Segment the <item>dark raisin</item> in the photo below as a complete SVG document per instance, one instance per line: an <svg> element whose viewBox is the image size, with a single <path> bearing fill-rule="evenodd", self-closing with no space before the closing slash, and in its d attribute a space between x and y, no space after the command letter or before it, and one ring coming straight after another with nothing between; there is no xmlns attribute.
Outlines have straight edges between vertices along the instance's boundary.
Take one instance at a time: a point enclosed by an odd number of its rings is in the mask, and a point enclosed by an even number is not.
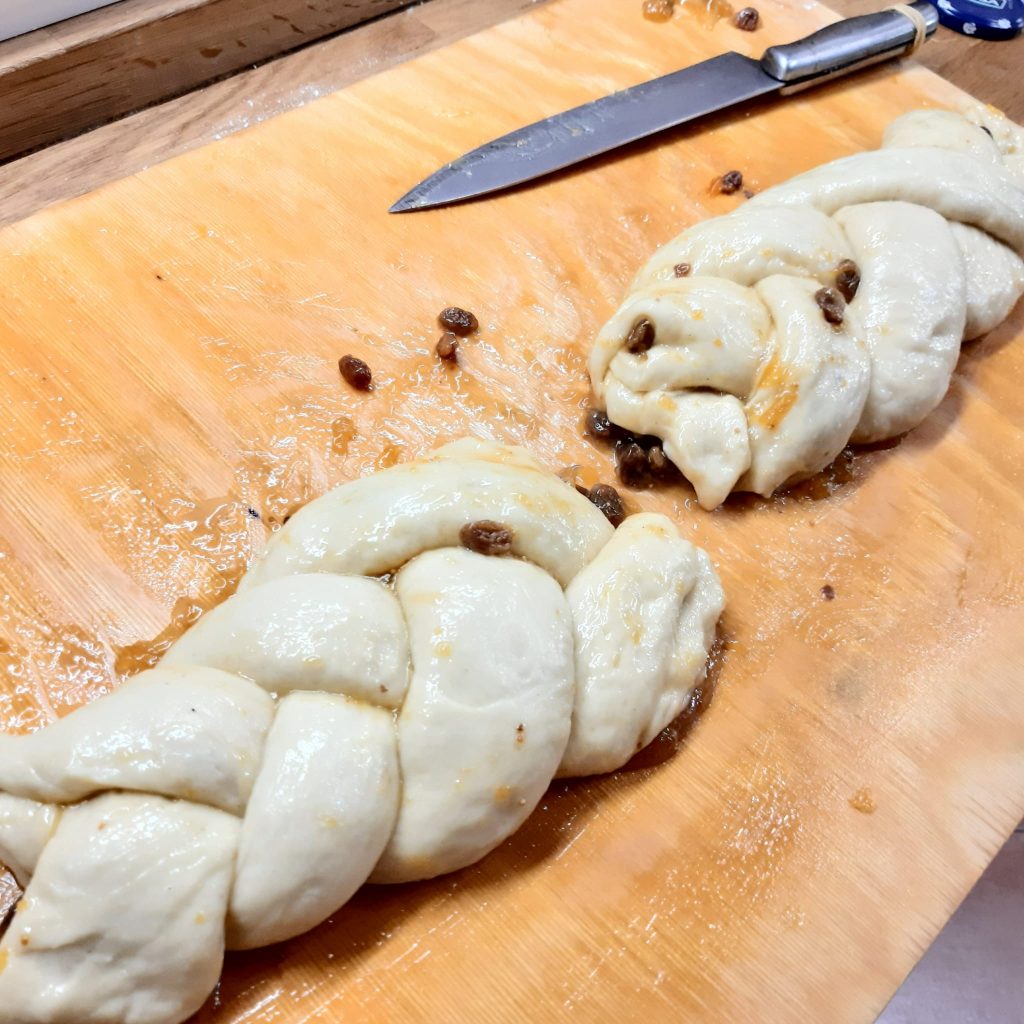
<svg viewBox="0 0 1024 1024"><path fill-rule="evenodd" d="M596 439L605 440L611 439L614 433L613 425L605 412L598 409L592 409L587 412L585 420L585 432Z"/></svg>
<svg viewBox="0 0 1024 1024"><path fill-rule="evenodd" d="M818 290L814 296L816 302L821 309L825 320L831 325L840 325L844 320L845 304L842 298L834 289L825 287Z"/></svg>
<svg viewBox="0 0 1024 1024"><path fill-rule="evenodd" d="M691 274L692 268L691 264L684 262L674 265L674 275L677 277L685 277Z"/></svg>
<svg viewBox="0 0 1024 1024"><path fill-rule="evenodd" d="M827 584L821 588L821 595L823 600L830 601L835 598L835 590L831 585Z"/></svg>
<svg viewBox="0 0 1024 1024"><path fill-rule="evenodd" d="M726 194L733 194L743 187L743 177L741 172L737 170L730 170L717 179L717 187L719 192Z"/></svg>
<svg viewBox="0 0 1024 1024"><path fill-rule="evenodd" d="M372 374L368 365L362 360L351 355L346 355L339 358L339 369L342 376L349 385L358 390L368 390L372 383Z"/></svg>
<svg viewBox="0 0 1024 1024"><path fill-rule="evenodd" d="M479 325L477 319L473 313L459 307L447 307L441 313L438 318L440 324L448 331L460 336L465 336L477 330Z"/></svg>
<svg viewBox="0 0 1024 1024"><path fill-rule="evenodd" d="M458 536L462 546L480 554L497 556L509 554L512 548L513 531L509 528L491 520L481 520L463 525Z"/></svg>
<svg viewBox="0 0 1024 1024"><path fill-rule="evenodd" d="M856 294L860 283L859 268L855 262L845 258L837 265L835 276L835 286L846 302L852 301Z"/></svg>
<svg viewBox="0 0 1024 1024"><path fill-rule="evenodd" d="M450 331L446 331L439 339L436 348L436 354L442 360L449 362L456 362L458 353L459 342L457 336Z"/></svg>
<svg viewBox="0 0 1024 1024"><path fill-rule="evenodd" d="M653 476L657 479L663 478L670 474L673 465L664 452L660 444L655 444L647 450L647 457L650 470Z"/></svg>
<svg viewBox="0 0 1024 1024"><path fill-rule="evenodd" d="M741 30L750 32L754 31L759 27L760 19L759 12L754 7L745 7L736 13L733 19L734 25Z"/></svg>
<svg viewBox="0 0 1024 1024"><path fill-rule="evenodd" d="M617 443L615 450L616 468L619 479L625 486L636 489L649 487L651 483L650 466L646 451L634 440L624 440Z"/></svg>
<svg viewBox="0 0 1024 1024"><path fill-rule="evenodd" d="M625 510L621 497L615 488L607 484L599 483L590 492L588 496L590 501L600 510L614 527L618 527L625 518Z"/></svg>
<svg viewBox="0 0 1024 1024"><path fill-rule="evenodd" d="M626 348L630 353L638 354L648 351L655 342L655 330L653 325L648 319L644 318L635 323L628 335L626 341Z"/></svg>

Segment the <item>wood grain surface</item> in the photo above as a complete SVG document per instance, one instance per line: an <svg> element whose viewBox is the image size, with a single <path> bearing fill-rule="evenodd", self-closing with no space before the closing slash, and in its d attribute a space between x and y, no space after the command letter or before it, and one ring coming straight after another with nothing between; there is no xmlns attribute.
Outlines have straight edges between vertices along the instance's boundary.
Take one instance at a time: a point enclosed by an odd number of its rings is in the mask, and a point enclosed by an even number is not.
<svg viewBox="0 0 1024 1024"><path fill-rule="evenodd" d="M189 89L399 7L411 0L123 0L115 5L0 43L0 160L70 136Z"/></svg>
<svg viewBox="0 0 1024 1024"><path fill-rule="evenodd" d="M387 204L442 161L518 124L731 47L751 53L825 23L826 9L764 3L765 29L750 36L692 18L658 26L616 0L556 0L524 16L0 232L2 532L0 547L0 726L28 730L93 698L148 662L203 609L224 598L276 522L323 489L472 431L526 444L556 468L577 464L584 483L611 478L610 454L582 438L587 344L651 249L694 220L733 208L737 199L709 193L714 176L738 166L756 190L830 158L878 144L885 122L915 105L960 105L963 94L919 67L883 71L705 124L487 203L389 218ZM713 702L692 729L681 723L627 772L554 786L522 831L476 867L426 884L367 889L323 927L286 945L228 958L220 991L198 1017L203 1024L311 1020L858 1022L871 1021L1024 812L1024 579L1015 553L1023 541L1022 310L964 353L948 397L925 424L895 446L858 453L798 492L773 501L734 499L713 515L699 510L687 489L628 494L633 507L666 511L715 557L728 594ZM454 370L435 360L436 312L453 302L475 310L483 327ZM335 363L347 351L368 360L380 385L369 396L345 388Z"/></svg>
<svg viewBox="0 0 1024 1024"><path fill-rule="evenodd" d="M45 206L86 192L204 143L217 140L373 74L512 17L546 0L430 0L416 5L145 110L0 167L0 224L16 221ZM1019 89L1017 69L1024 64L1024 35L1010 42L993 43L971 38L941 28L915 59L983 100L1003 109L1018 122L1024 122L1024 90ZM881 0L837 0L831 5L846 17L879 9ZM692 19L681 11L663 31L673 33L684 32ZM723 35L714 39L725 49L734 45Z"/></svg>

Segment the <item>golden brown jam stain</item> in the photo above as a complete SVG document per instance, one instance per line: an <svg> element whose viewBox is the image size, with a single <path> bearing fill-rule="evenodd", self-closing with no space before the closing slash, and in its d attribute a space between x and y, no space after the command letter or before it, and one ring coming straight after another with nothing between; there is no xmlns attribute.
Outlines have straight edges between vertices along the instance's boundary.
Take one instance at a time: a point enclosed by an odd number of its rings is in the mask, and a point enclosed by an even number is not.
<svg viewBox="0 0 1024 1024"><path fill-rule="evenodd" d="M374 462L374 469L378 471L393 467L403 460L404 446L398 443L386 441Z"/></svg>
<svg viewBox="0 0 1024 1024"><path fill-rule="evenodd" d="M799 395L799 384L788 375L786 368L774 353L761 367L754 388L755 393L763 389L769 389L769 395L748 406L748 419L768 430L776 429L793 407Z"/></svg>
<svg viewBox="0 0 1024 1024"><path fill-rule="evenodd" d="M684 0L678 5L685 16L693 17L703 28L713 28L720 20L732 17L735 12L734 6L726 0Z"/></svg>
<svg viewBox="0 0 1024 1024"><path fill-rule="evenodd" d="M174 603L169 624L155 637L138 641L128 645L114 648L114 666L118 676L125 677L154 667L168 649L202 614L206 607L192 598L183 597Z"/></svg>
<svg viewBox="0 0 1024 1024"><path fill-rule="evenodd" d="M642 14L645 19L656 22L664 22L671 19L675 8L675 0L643 0L642 7Z"/></svg>
<svg viewBox="0 0 1024 1024"><path fill-rule="evenodd" d="M862 787L855 792L848 800L849 805L855 810L863 814L872 814L875 812L877 805L869 789Z"/></svg>
<svg viewBox="0 0 1024 1024"><path fill-rule="evenodd" d="M800 500L819 501L831 497L835 492L855 479L854 465L855 455L852 448L846 448L840 454L828 467L809 479L793 486L785 491L786 496Z"/></svg>
<svg viewBox="0 0 1024 1024"><path fill-rule="evenodd" d="M331 449L336 455L346 455L352 442L356 435L356 427L354 422L349 416L340 416L331 423L332 436Z"/></svg>

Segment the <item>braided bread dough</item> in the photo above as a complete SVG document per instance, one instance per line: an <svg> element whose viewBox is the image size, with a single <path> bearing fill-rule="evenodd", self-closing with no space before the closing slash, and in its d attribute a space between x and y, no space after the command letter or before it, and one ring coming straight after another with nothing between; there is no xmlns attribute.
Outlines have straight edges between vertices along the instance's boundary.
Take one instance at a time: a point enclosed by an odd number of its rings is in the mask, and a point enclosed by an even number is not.
<svg viewBox="0 0 1024 1024"><path fill-rule="evenodd" d="M0 737L0 856L27 891L0 944L0 1023L176 1024L196 1012L216 982L225 948L248 948L287 939L324 921L367 880L394 882L431 877L475 862L519 828L556 774L586 774L619 768L678 714L703 672L724 597L710 561L662 515L632 515L615 531L597 508L519 449L464 439L419 460L339 487L302 509L276 534L233 596L202 618L171 647L159 665L36 734ZM489 557L459 546L460 529L483 519L512 528L512 557Z"/></svg>
<svg viewBox="0 0 1024 1024"><path fill-rule="evenodd" d="M897 435L917 425L944 397L964 338L972 339L1001 323L1024 290L1024 131L993 111L979 108L965 116L945 111L917 111L890 124L881 149L834 161L759 194L733 213L697 224L658 250L638 274L624 303L597 335L590 359L591 384L612 421L634 433L657 435L706 508L715 508L734 489L765 494L822 470L849 442L870 443ZM838 325L827 322L815 298L819 289L835 285L838 266L848 259L859 269L860 282ZM629 352L627 340L633 326L646 318L654 328L654 345L646 351Z"/></svg>

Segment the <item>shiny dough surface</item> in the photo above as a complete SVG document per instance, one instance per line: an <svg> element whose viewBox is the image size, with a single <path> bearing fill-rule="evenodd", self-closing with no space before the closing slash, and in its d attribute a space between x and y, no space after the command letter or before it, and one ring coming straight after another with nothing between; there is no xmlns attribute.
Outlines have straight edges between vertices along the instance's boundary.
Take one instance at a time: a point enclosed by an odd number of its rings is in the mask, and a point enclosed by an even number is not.
<svg viewBox="0 0 1024 1024"><path fill-rule="evenodd" d="M595 505L520 449L466 438L425 458L340 486L301 509L275 534L234 595L206 614L168 650L159 665L35 734L0 736L0 854L26 892L0 943L0 1023L5 1024L178 1024L197 1010L216 982L225 950L276 943L312 928L337 910L365 881L398 882L432 877L473 863L517 830L555 777L616 770L678 715L703 675L724 598L713 564L664 515L634 514L615 530ZM462 528L487 519L510 530L512 549L499 558L460 545Z"/></svg>
<svg viewBox="0 0 1024 1024"><path fill-rule="evenodd" d="M614 424L636 434L656 435L705 508L715 508L734 490L769 494L824 469L848 443L874 443L904 433L920 423L944 397L963 342L991 330L1007 316L1024 290L1024 131L987 107L960 113L938 110L914 111L888 125L881 149L836 160L766 190L730 214L698 223L660 248L637 274L627 298L595 338L589 365L593 391ZM628 340L634 327L646 319L653 328L653 346L631 352ZM824 288L841 314L826 318L820 299Z"/></svg>

